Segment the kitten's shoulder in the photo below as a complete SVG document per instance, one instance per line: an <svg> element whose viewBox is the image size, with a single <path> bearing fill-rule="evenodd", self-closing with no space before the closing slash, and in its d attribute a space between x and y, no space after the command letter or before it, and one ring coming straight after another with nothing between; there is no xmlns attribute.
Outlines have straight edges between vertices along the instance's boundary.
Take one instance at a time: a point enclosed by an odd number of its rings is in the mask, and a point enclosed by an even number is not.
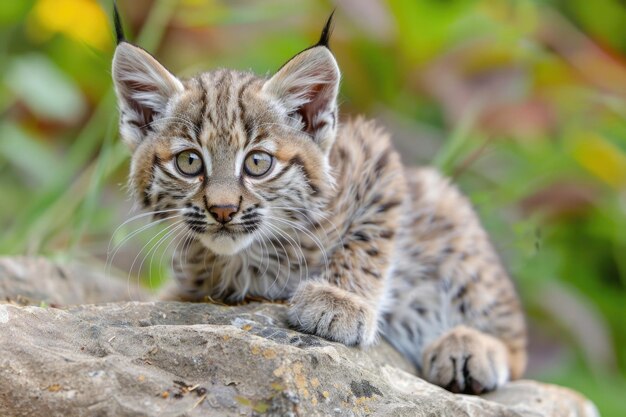
<svg viewBox="0 0 626 417"><path fill-rule="evenodd" d="M406 180L403 167L399 155L392 146L390 135L373 121L359 117L341 124L334 146L330 155L330 163L336 180L338 201L337 212L341 212L348 217L355 213L369 213L369 208L373 208L374 212L397 217L394 213L406 195ZM368 219L373 224L380 220Z"/></svg>
<svg viewBox="0 0 626 417"><path fill-rule="evenodd" d="M359 116L346 120L340 124L335 142L330 154L331 166L336 168L341 167L345 169L360 170L373 161L377 161L371 168L375 170L401 169L400 157L393 148L389 133L374 121ZM355 170L350 172L355 175Z"/></svg>

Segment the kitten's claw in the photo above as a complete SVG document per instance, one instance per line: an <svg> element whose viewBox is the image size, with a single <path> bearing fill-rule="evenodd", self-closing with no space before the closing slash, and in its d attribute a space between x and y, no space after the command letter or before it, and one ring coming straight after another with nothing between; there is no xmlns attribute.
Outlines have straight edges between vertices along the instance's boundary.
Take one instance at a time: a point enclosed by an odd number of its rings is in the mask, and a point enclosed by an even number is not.
<svg viewBox="0 0 626 417"><path fill-rule="evenodd" d="M509 370L507 360L507 350L503 343L495 338L477 330L463 326L458 326L429 344L423 353L423 376L429 381L445 388L454 393L479 394L494 390L504 384L509 378Z"/></svg>
<svg viewBox="0 0 626 417"><path fill-rule="evenodd" d="M296 329L348 345L355 345L366 346L371 344L375 341L378 328L376 310L367 304L367 301L356 295L324 282L309 282L302 283L292 298L289 313L290 324Z"/></svg>

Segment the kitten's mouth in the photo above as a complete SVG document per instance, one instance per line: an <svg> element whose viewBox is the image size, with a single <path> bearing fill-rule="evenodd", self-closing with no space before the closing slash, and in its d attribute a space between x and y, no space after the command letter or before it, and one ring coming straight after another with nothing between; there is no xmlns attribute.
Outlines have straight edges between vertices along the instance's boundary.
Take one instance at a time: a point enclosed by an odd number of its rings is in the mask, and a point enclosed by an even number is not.
<svg viewBox="0 0 626 417"><path fill-rule="evenodd" d="M213 224L214 225L207 224L207 222L203 220L199 220L196 218L187 218L186 221L188 227L194 232L199 235L205 235L205 234L221 236L233 236L253 233L252 232L258 227L247 224L241 223Z"/></svg>
<svg viewBox="0 0 626 417"><path fill-rule="evenodd" d="M204 212L199 209L191 207L191 210L184 214L185 221L189 229L194 232L198 240L206 247L214 253L222 255L233 255L245 249L251 244L254 239L255 231L261 226L256 215L248 213L251 209L244 211L242 219L235 219L231 222L225 223L213 223L209 224Z"/></svg>
<svg viewBox="0 0 626 417"><path fill-rule="evenodd" d="M246 234L250 233L250 229L243 226L243 225L235 223L233 224L219 225L213 233L219 235L223 235L227 236L230 235L232 236Z"/></svg>
<svg viewBox="0 0 626 417"><path fill-rule="evenodd" d="M199 239L208 249L217 254L222 255L233 255L247 248L253 242L253 235L249 229L237 224L227 224L225 225L220 225L211 230L210 229L199 235Z"/></svg>

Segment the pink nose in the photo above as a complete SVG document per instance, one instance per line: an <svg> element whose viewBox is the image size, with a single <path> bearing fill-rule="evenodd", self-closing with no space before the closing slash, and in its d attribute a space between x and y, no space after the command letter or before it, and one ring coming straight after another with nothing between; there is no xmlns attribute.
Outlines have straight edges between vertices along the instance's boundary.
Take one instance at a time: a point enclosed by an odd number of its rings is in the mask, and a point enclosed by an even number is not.
<svg viewBox="0 0 626 417"><path fill-rule="evenodd" d="M209 211L215 220L223 224L230 222L232 220L232 216L237 213L239 207L232 205L214 205L209 208Z"/></svg>

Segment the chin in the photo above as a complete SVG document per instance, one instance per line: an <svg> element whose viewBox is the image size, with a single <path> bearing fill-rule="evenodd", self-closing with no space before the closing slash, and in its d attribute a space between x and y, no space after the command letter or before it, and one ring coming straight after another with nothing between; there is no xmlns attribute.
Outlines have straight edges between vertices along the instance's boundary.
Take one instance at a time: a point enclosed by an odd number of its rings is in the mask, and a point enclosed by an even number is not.
<svg viewBox="0 0 626 417"><path fill-rule="evenodd" d="M229 234L227 235L221 234L223 235L202 235L199 239L203 244L205 246L214 253L220 255L234 255L249 247L253 240L253 236L249 234L238 235L234 236Z"/></svg>

